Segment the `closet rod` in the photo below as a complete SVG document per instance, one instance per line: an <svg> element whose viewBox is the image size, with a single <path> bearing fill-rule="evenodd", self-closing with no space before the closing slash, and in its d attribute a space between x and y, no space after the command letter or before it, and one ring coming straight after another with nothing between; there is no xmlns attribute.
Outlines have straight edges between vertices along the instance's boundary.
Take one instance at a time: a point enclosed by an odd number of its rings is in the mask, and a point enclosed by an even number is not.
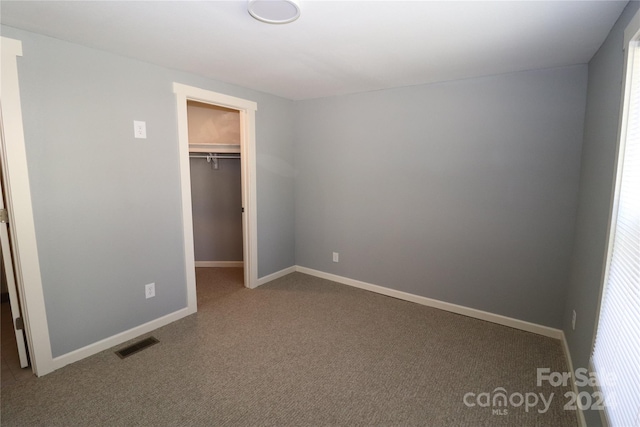
<svg viewBox="0 0 640 427"><path fill-rule="evenodd" d="M238 155L234 156L229 156L209 155L194 155L190 154L189 157L192 158L201 158L210 160L211 159L238 159L242 158Z"/></svg>

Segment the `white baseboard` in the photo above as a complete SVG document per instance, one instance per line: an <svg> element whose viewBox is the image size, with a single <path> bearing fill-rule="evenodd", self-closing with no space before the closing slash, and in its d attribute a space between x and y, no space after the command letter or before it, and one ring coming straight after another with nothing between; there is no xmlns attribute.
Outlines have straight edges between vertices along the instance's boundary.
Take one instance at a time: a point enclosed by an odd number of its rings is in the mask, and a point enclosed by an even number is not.
<svg viewBox="0 0 640 427"><path fill-rule="evenodd" d="M243 261L195 261L195 267L243 267L244 265Z"/></svg>
<svg viewBox="0 0 640 427"><path fill-rule="evenodd" d="M572 389L576 396L578 396L579 391L575 382L574 375L575 371L567 340L565 335L563 331L562 332L561 341L563 350L567 363L568 371L572 373L570 378ZM579 427L585 427L587 426L585 417L580 405L576 405L576 414Z"/></svg>
<svg viewBox="0 0 640 427"><path fill-rule="evenodd" d="M52 361L52 371L98 353L102 351L118 345L159 328L196 312L188 307L177 311L115 335L84 347L54 358Z"/></svg>
<svg viewBox="0 0 640 427"><path fill-rule="evenodd" d="M257 287L294 272L299 272L365 290L431 307L526 331L561 340L570 371L573 372L572 361L563 331L556 329L488 312L416 295L372 284L316 270L296 265L284 269L258 279ZM51 369L43 373L44 374L98 353L152 331L196 312L195 308L186 307L177 311L84 347L65 354L52 359ZM583 413L579 411L578 418L581 427L586 425Z"/></svg>
<svg viewBox="0 0 640 427"><path fill-rule="evenodd" d="M279 278L287 275L296 271L297 266L292 266L276 272L258 279L256 287L262 285Z"/></svg>
<svg viewBox="0 0 640 427"><path fill-rule="evenodd" d="M400 299L439 309L518 329L557 339L561 339L563 333L561 330L525 321L467 307L416 295L344 277L300 266L296 266L296 271L336 282Z"/></svg>

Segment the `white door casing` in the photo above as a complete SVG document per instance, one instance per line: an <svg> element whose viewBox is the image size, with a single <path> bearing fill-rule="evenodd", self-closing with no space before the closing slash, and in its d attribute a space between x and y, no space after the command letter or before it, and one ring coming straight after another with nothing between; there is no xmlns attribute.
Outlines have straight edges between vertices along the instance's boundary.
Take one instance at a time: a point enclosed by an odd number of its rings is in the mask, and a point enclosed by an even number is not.
<svg viewBox="0 0 640 427"><path fill-rule="evenodd" d="M242 202L244 210L242 219L243 237L244 281L246 287L251 288L258 286L257 279L257 225L256 202L256 169L255 146L255 113L258 105L254 102L174 82L173 88L176 95L178 126L181 187L185 261L188 301L188 308L194 313L197 309L195 274L195 264L191 196L187 104L187 100L200 102L238 110L240 114L241 138L240 142Z"/></svg>
<svg viewBox="0 0 640 427"><path fill-rule="evenodd" d="M27 341L31 359L32 370L37 375L43 375L54 370L51 350L48 324L46 314L37 245L26 156L19 86L17 57L22 56L22 43L17 40L1 37L1 57L0 108L2 112L3 136L1 151L2 165L5 182L5 192L13 234L12 246L15 265L15 274Z"/></svg>
<svg viewBox="0 0 640 427"><path fill-rule="evenodd" d="M28 366L28 358L23 327L18 326L18 320L21 319L21 312L14 272L12 252L9 236L10 235L9 226L10 221L4 222L0 222L0 241L3 265L7 282L7 286L14 330L19 358L20 367L24 368ZM4 141L1 113L0 111L0 139ZM0 209L5 210L4 197L4 190L1 198L0 196ZM11 242L15 241L15 237L11 237ZM4 167L2 169L4 174Z"/></svg>

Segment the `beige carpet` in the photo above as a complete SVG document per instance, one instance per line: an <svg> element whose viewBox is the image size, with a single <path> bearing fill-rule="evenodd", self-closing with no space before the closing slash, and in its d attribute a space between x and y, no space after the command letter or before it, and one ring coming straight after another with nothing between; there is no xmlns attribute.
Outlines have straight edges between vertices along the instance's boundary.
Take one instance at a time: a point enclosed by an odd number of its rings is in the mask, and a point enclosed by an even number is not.
<svg viewBox="0 0 640 427"><path fill-rule="evenodd" d="M575 412L563 410L567 388L536 387L536 367L547 367L554 371L567 371L559 341L360 290L298 273L291 274L252 291L241 287L241 269L197 269L199 313L153 332L161 342L122 361L111 349L40 378L34 378L1 387L1 426L136 426L482 426L576 426ZM515 405L478 407L477 395L492 392L500 386ZM526 411L516 394L542 393L546 399L554 392L551 407L544 413L542 402ZM469 407L462 402L466 393L476 394L466 399L477 406ZM507 415L499 415L492 410L506 410Z"/></svg>

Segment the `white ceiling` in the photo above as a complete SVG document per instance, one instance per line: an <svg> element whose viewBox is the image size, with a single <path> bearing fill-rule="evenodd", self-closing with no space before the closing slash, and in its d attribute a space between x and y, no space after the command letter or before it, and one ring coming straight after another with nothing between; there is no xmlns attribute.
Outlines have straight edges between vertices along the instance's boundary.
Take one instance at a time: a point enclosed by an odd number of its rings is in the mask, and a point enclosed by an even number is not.
<svg viewBox="0 0 640 427"><path fill-rule="evenodd" d="M296 100L322 97L526 70L586 63L596 52L628 1L565 1L309 1L301 0L302 14L298 21L283 25L266 24L253 19L246 10L246 1L58 1L1 1L0 14L2 24L72 42Z"/></svg>

